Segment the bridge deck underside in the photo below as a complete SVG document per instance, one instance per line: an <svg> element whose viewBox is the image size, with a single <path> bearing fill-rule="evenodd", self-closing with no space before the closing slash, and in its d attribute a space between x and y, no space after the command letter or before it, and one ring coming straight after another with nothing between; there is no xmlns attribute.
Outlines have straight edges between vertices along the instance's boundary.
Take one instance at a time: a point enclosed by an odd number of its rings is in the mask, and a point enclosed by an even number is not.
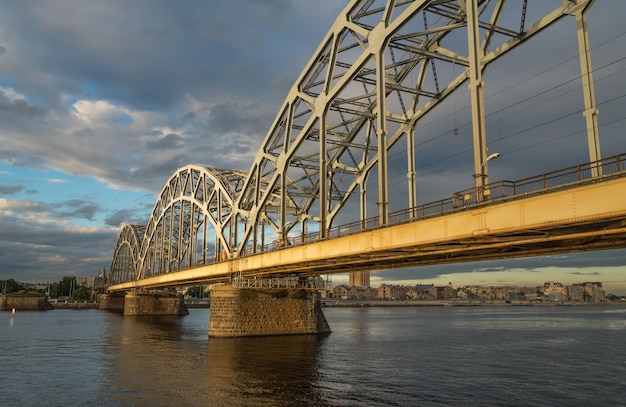
<svg viewBox="0 0 626 407"><path fill-rule="evenodd" d="M522 231L515 233L492 234L442 242L399 248L389 248L362 254L337 257L308 262L303 265L292 264L281 267L269 267L265 270L259 269L251 271L249 275L254 276L265 274L275 276L280 274L311 275L346 272L357 270L372 270L476 261L537 256L573 252L626 248L626 216L594 222L539 228L529 231Z"/></svg>
<svg viewBox="0 0 626 407"><path fill-rule="evenodd" d="M197 268L110 287L111 291L140 287L148 288L225 281L235 272L247 277L296 276L328 274L360 270L372 270L475 261L547 255L572 252L626 248L626 177L610 180L526 198L494 203L447 215L367 231L335 239L331 239Z"/></svg>

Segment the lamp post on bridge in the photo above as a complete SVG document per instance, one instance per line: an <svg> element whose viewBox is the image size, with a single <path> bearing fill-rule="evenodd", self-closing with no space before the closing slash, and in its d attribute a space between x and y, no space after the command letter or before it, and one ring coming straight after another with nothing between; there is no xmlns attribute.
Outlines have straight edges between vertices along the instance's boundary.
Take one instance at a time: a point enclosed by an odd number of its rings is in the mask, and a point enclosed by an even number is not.
<svg viewBox="0 0 626 407"><path fill-rule="evenodd" d="M488 167L487 165L488 161L499 158L501 153L496 152L485 158L485 160L481 163L479 168L480 172L471 175L476 179L476 201L479 202L483 201L484 198L489 196L489 192L484 188L489 184L488 177Z"/></svg>

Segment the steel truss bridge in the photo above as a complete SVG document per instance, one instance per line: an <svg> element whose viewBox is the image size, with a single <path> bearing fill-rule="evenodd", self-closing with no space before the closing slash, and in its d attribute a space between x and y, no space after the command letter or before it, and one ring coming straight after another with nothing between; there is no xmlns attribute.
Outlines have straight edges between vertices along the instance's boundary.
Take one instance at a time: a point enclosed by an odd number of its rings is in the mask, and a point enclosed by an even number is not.
<svg viewBox="0 0 626 407"><path fill-rule="evenodd" d="M114 250L109 280L110 291L228 281L235 275L264 278L310 276L354 270L365 270L626 247L626 201L616 198L626 189L625 155L601 159L586 15L594 0L524 0L508 3L504 0L352 0L341 13L290 90L248 172L192 165L178 169L161 190L147 226L125 225ZM575 18L590 163L519 181L489 183L488 162L496 156L487 154L483 77L486 67L564 18ZM475 185L444 200L418 206L415 157L419 122L463 85L468 86L471 101L474 173ZM401 194L408 209L391 212L389 174L391 149L404 143L406 150L404 174L407 181ZM535 4L551 4L555 8L530 24L526 20Z"/></svg>

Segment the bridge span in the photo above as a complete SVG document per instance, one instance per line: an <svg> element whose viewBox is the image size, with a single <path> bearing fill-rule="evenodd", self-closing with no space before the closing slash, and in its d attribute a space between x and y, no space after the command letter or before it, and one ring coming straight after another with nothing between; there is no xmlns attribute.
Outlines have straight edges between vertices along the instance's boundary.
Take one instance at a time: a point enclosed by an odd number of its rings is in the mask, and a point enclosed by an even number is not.
<svg viewBox="0 0 626 407"><path fill-rule="evenodd" d="M354 224L342 225L330 231L328 239L316 239L316 235L288 241L283 247L267 246L256 253L207 265L202 265L184 270L110 286L108 291L125 291L138 288L151 288L229 282L234 278L263 279L282 277L302 277L362 270L378 270L392 268L544 255L573 252L626 248L626 154L595 163L579 166L515 182L499 182L491 184L485 189L474 188L457 193L451 198L392 214L393 223L379 227L379 219L373 218ZM601 168L605 176L584 178L585 174L591 174L593 168Z"/></svg>
<svg viewBox="0 0 626 407"><path fill-rule="evenodd" d="M109 294L129 292L133 313L143 313L141 292L178 286L285 277L303 278L335 273L552 254L626 247L625 155L601 156L598 116L586 15L595 0L524 0L521 6L505 0L351 0L339 15L290 90L248 171L220 169L190 164L173 174L159 194L147 226L126 225L120 234L110 269ZM518 181L489 182L489 162L501 153L489 153L484 93L486 68L563 19L574 19L580 68L581 110L575 111L584 118L577 125L586 136L589 163ZM419 206L417 149L435 139L423 120L452 96L460 95L467 84L471 117L471 145L474 185L443 200ZM323 332L329 330L315 299L308 293L259 296L258 292L243 294L219 287L211 294L211 331L223 336ZM458 137L455 106L453 135ZM160 301L156 296L149 300L158 308ZM267 323L270 313L280 319ZM243 315L255 315L237 321Z"/></svg>

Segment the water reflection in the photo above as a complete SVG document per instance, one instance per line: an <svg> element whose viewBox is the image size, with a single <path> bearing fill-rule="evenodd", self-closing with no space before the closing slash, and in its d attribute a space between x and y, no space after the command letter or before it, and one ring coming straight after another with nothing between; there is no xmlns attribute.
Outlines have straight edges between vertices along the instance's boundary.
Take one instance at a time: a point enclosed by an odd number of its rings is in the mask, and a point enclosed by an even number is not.
<svg viewBox="0 0 626 407"><path fill-rule="evenodd" d="M295 336L261 337L257 338L210 338L208 343L207 366L207 373L213 380L211 391L221 400L231 405L321 405L321 396L318 389L314 387L318 374L318 355L327 335L301 335Z"/></svg>
<svg viewBox="0 0 626 407"><path fill-rule="evenodd" d="M110 333L108 351L109 365L109 387L116 389L109 400L112 405L154 406L185 405L272 406L303 405L323 405L320 393L316 386L319 366L318 357L328 335L306 335L248 338L208 338L206 330L202 332L189 328L185 318L175 317L130 317L125 316Z"/></svg>

